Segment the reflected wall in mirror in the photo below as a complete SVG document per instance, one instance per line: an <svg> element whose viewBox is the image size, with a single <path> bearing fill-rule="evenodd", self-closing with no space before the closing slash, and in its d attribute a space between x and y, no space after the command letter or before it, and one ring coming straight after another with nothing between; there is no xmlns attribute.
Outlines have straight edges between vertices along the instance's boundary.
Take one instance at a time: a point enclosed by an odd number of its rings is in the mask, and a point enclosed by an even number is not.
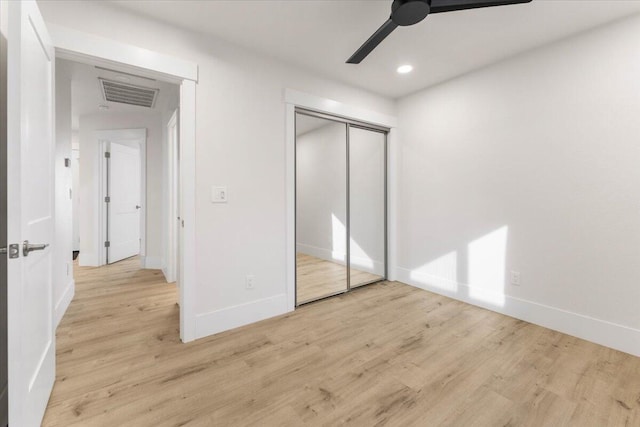
<svg viewBox="0 0 640 427"><path fill-rule="evenodd" d="M385 278L386 241L385 212L386 207L385 192L385 159L386 135L380 132L353 127L349 127L349 225L350 237L349 241L350 279L350 287L353 288L381 280Z"/></svg>
<svg viewBox="0 0 640 427"><path fill-rule="evenodd" d="M347 158L346 124L296 113L296 305L347 291L347 270L346 266L347 238Z"/></svg>

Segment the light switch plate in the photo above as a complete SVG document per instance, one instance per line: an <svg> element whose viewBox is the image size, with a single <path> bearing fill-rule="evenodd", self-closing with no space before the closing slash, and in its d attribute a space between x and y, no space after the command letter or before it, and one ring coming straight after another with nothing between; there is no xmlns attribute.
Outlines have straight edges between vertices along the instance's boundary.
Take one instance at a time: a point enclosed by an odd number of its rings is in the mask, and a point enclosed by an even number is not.
<svg viewBox="0 0 640 427"><path fill-rule="evenodd" d="M212 203L227 203L228 201L228 194L227 187L212 187L211 195L211 199Z"/></svg>
<svg viewBox="0 0 640 427"><path fill-rule="evenodd" d="M520 286L521 284L521 273L517 271L511 271L511 284L515 286Z"/></svg>

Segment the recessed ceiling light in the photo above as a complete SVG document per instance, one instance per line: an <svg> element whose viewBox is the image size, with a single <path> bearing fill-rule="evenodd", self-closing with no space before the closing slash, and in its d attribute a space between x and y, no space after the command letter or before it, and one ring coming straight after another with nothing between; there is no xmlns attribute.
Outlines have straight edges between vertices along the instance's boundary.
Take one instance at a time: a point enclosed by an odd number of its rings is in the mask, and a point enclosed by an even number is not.
<svg viewBox="0 0 640 427"><path fill-rule="evenodd" d="M406 64L408 65L402 65L397 68L397 72L401 74L406 74L412 71L413 70L413 66Z"/></svg>

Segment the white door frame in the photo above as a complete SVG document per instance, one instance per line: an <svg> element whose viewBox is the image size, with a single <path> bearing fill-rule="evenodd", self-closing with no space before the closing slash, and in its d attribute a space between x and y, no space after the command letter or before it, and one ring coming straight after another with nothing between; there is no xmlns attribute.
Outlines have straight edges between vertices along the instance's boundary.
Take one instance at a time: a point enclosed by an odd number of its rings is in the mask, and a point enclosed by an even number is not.
<svg viewBox="0 0 640 427"><path fill-rule="evenodd" d="M175 128L178 126L178 116L179 112L176 108L166 125L167 140L169 144L167 148L168 172L168 183L167 224L169 231L167 237L167 241L165 270L165 277L168 282L176 282L179 287L179 279L176 274L178 265L177 255L180 251L179 246L179 232L178 223L180 215L179 188L179 164L177 163L179 158L178 151L179 148L178 139L173 137Z"/></svg>
<svg viewBox="0 0 640 427"><path fill-rule="evenodd" d="M79 191L79 162L80 156L79 149L72 148L71 152L72 174L72 183L71 187L72 195L72 233L73 237L72 250L75 251L80 249L79 244L79 201L78 197Z"/></svg>
<svg viewBox="0 0 640 427"><path fill-rule="evenodd" d="M140 221L140 262L141 268L146 268L146 204L146 144L147 132L145 128L138 129L123 129L103 130L95 131L95 139L99 144L99 151L97 154L99 167L97 176L99 189L96 201L98 206L97 215L99 227L97 246L97 252L100 266L107 264L106 259L106 249L103 243L108 239L107 230L107 220L105 198L107 195L107 171L104 153L111 150L109 146L112 140L126 140L137 141L139 145L141 166L140 189L140 200L141 204Z"/></svg>
<svg viewBox="0 0 640 427"><path fill-rule="evenodd" d="M287 264L286 283L287 309L292 312L296 306L295 295L296 248L295 235L295 108L300 107L316 112L329 114L386 127L390 129L387 138L388 149L387 158L387 240L388 244L387 269L387 280L395 280L396 274L396 192L397 174L396 170L397 146L397 118L392 116L356 107L328 99L290 89L285 89L286 119L286 220L287 227L286 234L286 256Z"/></svg>
<svg viewBox="0 0 640 427"><path fill-rule="evenodd" d="M181 188L182 213L181 218L185 222L181 232L184 237L184 246L180 255L181 261L179 295L180 293L180 337L183 342L195 340L195 288L196 284L195 243L195 183L196 159L195 154L196 86L198 79L198 65L182 59L64 27L48 24L49 31L53 40L57 57L93 65L99 65L118 69L123 71L155 78L180 85L179 130L181 169L182 173L180 182Z"/></svg>

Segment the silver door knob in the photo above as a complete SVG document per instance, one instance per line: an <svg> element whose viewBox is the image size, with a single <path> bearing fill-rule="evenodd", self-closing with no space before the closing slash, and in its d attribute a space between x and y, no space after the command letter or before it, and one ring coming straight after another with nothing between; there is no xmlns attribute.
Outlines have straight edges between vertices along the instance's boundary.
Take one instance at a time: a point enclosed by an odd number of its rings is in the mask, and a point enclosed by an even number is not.
<svg viewBox="0 0 640 427"><path fill-rule="evenodd" d="M23 256L28 256L30 252L34 251L43 250L49 246L49 244L30 244L28 240L23 241Z"/></svg>
<svg viewBox="0 0 640 427"><path fill-rule="evenodd" d="M140 205L136 205L135 207L136 209L140 209L142 207Z"/></svg>

